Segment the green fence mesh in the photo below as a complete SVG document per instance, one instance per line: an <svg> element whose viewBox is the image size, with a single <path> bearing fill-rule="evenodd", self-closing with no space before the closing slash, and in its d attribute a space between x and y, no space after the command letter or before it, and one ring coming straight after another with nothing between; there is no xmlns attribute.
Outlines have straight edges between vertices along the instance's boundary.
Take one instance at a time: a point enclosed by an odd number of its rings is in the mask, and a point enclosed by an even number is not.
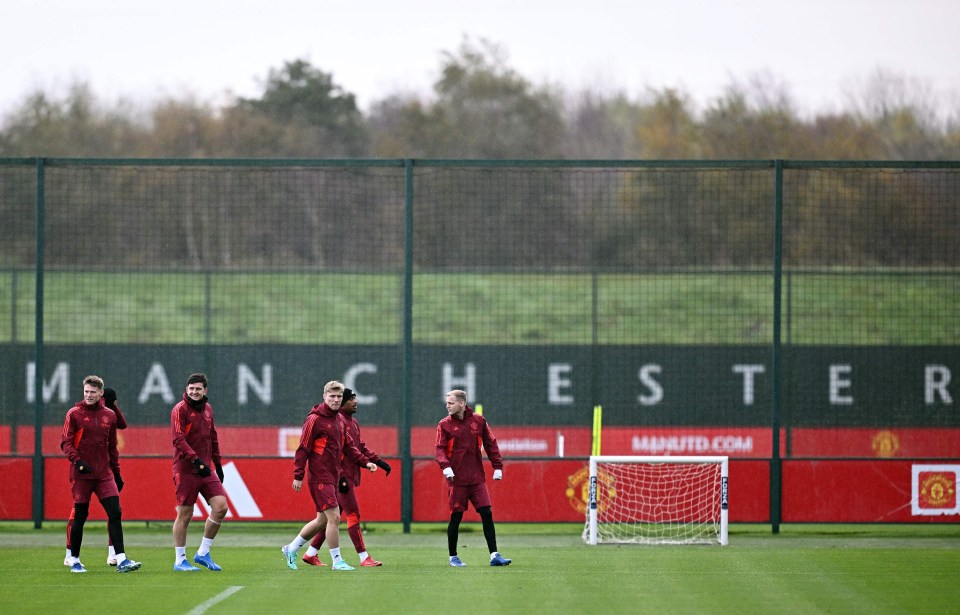
<svg viewBox="0 0 960 615"><path fill-rule="evenodd" d="M190 372L207 371L220 425L298 425L329 379L347 380L362 396L365 424L430 426L443 415L442 396L448 388L462 388L503 426L590 425L593 405L603 405L605 424L613 426L770 428L776 419L786 430L786 455L842 455L850 429L916 428L931 445L916 456L938 456L957 435L938 437L936 429L960 427L953 376L960 367L958 206L960 163L781 163L782 184L774 162L369 161L23 160L0 160L0 203L8 237L0 247L0 342L5 343L0 423L32 426L35 383L40 378L44 424L58 425L88 372L99 374L120 391L139 424L163 425ZM36 331L42 332L42 356L35 356ZM773 353L781 357L782 372L773 373ZM773 295L778 283L782 290L779 313Z"/></svg>

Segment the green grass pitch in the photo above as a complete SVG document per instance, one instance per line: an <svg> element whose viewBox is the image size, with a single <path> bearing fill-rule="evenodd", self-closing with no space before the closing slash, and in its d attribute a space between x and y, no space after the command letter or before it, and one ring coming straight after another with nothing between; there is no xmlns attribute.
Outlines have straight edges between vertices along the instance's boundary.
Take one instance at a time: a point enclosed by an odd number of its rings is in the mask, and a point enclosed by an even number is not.
<svg viewBox="0 0 960 615"><path fill-rule="evenodd" d="M63 564L63 524L50 521L39 531L24 523L0 523L0 613L18 613L246 613L551 613L555 612L614 613L960 613L960 525L916 526L782 526L780 534L772 535L769 526L734 526L727 546L586 546L580 541L578 525L498 525L500 550L515 563L505 568L490 568L480 528L468 523L462 527L460 554L469 567L458 570L447 566L444 525L416 526L406 535L395 524L368 524L364 535L370 552L385 565L343 573L301 565L297 571L288 570L278 548L300 529L294 525L225 524L212 552L224 572L174 573L169 524L129 524L125 529L128 554L144 563L140 571L120 575L106 565L106 532L102 523L91 523L86 534L82 558L89 572L84 575L71 574ZM341 538L346 561L356 565L356 555L344 530ZM196 550L201 524L192 525L187 554ZM329 563L329 552L320 554Z"/></svg>

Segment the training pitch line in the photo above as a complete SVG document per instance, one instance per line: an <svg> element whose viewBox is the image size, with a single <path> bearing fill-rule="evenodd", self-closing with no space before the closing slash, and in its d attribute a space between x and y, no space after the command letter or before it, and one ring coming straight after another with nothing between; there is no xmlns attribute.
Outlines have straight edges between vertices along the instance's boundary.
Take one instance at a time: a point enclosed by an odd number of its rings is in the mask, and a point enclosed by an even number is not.
<svg viewBox="0 0 960 615"><path fill-rule="evenodd" d="M244 588L244 586L231 586L219 594L202 603L190 611L189 611L187 615L203 615L208 609L229 597Z"/></svg>

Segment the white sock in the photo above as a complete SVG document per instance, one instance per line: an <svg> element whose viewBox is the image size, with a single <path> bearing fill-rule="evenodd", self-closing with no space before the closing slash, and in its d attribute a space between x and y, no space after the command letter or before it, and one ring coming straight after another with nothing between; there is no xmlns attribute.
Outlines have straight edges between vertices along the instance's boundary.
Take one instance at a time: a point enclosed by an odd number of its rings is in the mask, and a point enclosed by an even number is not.
<svg viewBox="0 0 960 615"><path fill-rule="evenodd" d="M318 554L318 549L316 548L311 545L307 550L305 554L307 556L317 556Z"/></svg>
<svg viewBox="0 0 960 615"><path fill-rule="evenodd" d="M108 545L108 557L111 559L117 558L116 557L115 547L112 545Z"/></svg>
<svg viewBox="0 0 960 615"><path fill-rule="evenodd" d="M490 559L491 561L500 554L498 552L494 552L490 554Z"/></svg>
<svg viewBox="0 0 960 615"><path fill-rule="evenodd" d="M449 560L452 561L454 560L452 559L459 557L456 555L451 555L450 557L449 555Z"/></svg>
<svg viewBox="0 0 960 615"><path fill-rule="evenodd" d="M72 553L70 548L66 548L65 558L66 557L72 557Z"/></svg>
<svg viewBox="0 0 960 615"><path fill-rule="evenodd" d="M186 546L182 547L175 547L176 557L176 562L179 563L186 560Z"/></svg>
<svg viewBox="0 0 960 615"><path fill-rule="evenodd" d="M369 556L368 552L364 551L358 553L361 562L368 558Z"/></svg>
<svg viewBox="0 0 960 615"><path fill-rule="evenodd" d="M333 560L333 562L336 562L342 559L340 552L340 548L338 547L336 548L331 548L330 551L331 556Z"/></svg>
<svg viewBox="0 0 960 615"><path fill-rule="evenodd" d="M197 552L198 555L203 556L209 554L213 542L213 538L204 537L202 540Z"/></svg>
<svg viewBox="0 0 960 615"><path fill-rule="evenodd" d="M116 556L118 564L126 560L127 559L125 553L117 553Z"/></svg>
<svg viewBox="0 0 960 615"><path fill-rule="evenodd" d="M307 541L298 534L296 538L290 543L287 550L296 553Z"/></svg>

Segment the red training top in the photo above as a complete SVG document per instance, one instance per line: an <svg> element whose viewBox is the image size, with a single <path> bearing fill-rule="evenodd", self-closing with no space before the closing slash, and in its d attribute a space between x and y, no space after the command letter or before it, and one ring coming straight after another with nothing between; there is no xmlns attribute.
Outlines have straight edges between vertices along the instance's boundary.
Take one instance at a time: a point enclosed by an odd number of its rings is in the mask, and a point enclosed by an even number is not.
<svg viewBox="0 0 960 615"><path fill-rule="evenodd" d="M335 484L339 481L342 458L345 456L358 465L366 465L370 460L362 454L348 434L345 418L324 403L313 406L305 420L294 462L294 480L304 480L305 468L309 469L311 483Z"/></svg>
<svg viewBox="0 0 960 615"><path fill-rule="evenodd" d="M475 413L471 407L467 406L462 420L449 415L438 423L436 438L436 460L442 469L452 466L454 473L453 485L471 485L484 482L485 476L482 463L481 446L485 449L488 457L494 469L502 469L503 465L497 442L485 419Z"/></svg>
<svg viewBox="0 0 960 615"><path fill-rule="evenodd" d="M222 462L212 408L205 396L197 406L184 392L182 401L173 407L171 414L171 424L173 448L173 474L192 473L197 474L198 470L193 464L194 458L199 458L203 464L212 470Z"/></svg>
<svg viewBox="0 0 960 615"><path fill-rule="evenodd" d="M105 406L102 401L93 406L87 405L85 401L78 401L66 414L61 440L61 447L71 464L70 479L83 479L98 480L111 477L112 473L120 470L117 442L117 415ZM91 473L80 474L74 464L80 459L90 467Z"/></svg>
<svg viewBox="0 0 960 615"><path fill-rule="evenodd" d="M379 455L367 447L361 437L359 425L354 416L349 416L339 413L343 417L345 423L347 436L356 446L363 456L367 458L371 462L375 463L381 459ZM342 457L341 473L353 487L360 486L361 477L360 466L350 460L346 455Z"/></svg>

